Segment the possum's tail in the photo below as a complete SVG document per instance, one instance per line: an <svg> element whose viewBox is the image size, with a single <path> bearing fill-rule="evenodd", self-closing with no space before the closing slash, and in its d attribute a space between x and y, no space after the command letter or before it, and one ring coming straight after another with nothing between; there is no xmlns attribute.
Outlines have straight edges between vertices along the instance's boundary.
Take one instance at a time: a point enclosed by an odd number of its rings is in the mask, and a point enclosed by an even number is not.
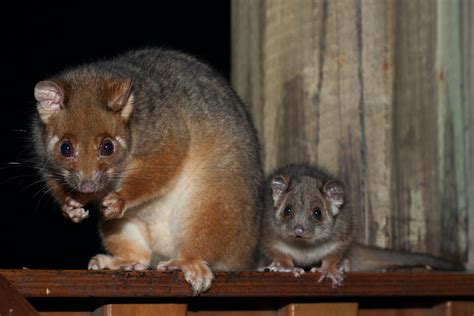
<svg viewBox="0 0 474 316"><path fill-rule="evenodd" d="M413 268L422 268L440 270L445 270L460 271L465 270L464 264L460 263L452 262L438 258L429 255L396 251L386 250L379 248L361 245L361 244L354 243L351 247L347 256L346 268L350 271L374 271L397 270L401 270Z"/></svg>

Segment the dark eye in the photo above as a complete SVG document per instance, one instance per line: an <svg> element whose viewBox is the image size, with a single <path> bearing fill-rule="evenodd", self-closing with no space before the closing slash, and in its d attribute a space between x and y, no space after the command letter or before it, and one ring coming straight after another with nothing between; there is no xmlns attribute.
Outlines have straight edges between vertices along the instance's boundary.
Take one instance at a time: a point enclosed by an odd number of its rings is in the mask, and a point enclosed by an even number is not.
<svg viewBox="0 0 474 316"><path fill-rule="evenodd" d="M314 219L319 220L320 220L322 216L322 212L321 212L320 208L314 208L311 213L311 215Z"/></svg>
<svg viewBox="0 0 474 316"><path fill-rule="evenodd" d="M69 141L63 141L60 148L61 154L64 157L72 157L74 153L74 151L72 145Z"/></svg>
<svg viewBox="0 0 474 316"><path fill-rule="evenodd" d="M100 147L100 155L103 156L109 156L113 154L114 152L114 145L112 141L108 139L107 139L103 141Z"/></svg>
<svg viewBox="0 0 474 316"><path fill-rule="evenodd" d="M291 206L286 206L283 211L283 215L286 217L288 217L288 216L292 215L293 211Z"/></svg>

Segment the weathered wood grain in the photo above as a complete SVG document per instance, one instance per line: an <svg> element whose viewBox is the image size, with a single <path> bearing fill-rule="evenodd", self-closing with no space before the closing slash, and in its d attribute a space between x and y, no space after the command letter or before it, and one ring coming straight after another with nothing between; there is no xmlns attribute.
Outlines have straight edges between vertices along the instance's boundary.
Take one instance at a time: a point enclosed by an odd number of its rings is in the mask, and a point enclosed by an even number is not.
<svg viewBox="0 0 474 316"><path fill-rule="evenodd" d="M437 273L433 272L419 273L400 272L396 273L349 273L342 287L335 289L331 288L331 283L327 280L322 283L316 283L320 275L309 273L299 278L295 278L289 273L238 272L240 273L216 273L216 278L210 291L201 294L202 297L311 297L344 297L389 296L474 297L474 274L460 273ZM77 270L1 270L0 273L24 296L30 298L54 298L67 297L71 298L88 297L143 297L191 297L193 293L185 282L182 273L162 273L154 271L138 272L93 271Z"/></svg>
<svg viewBox="0 0 474 316"><path fill-rule="evenodd" d="M472 102L474 99L474 61L474 37L474 33L472 30L474 26L474 5L470 4L470 16L469 23L471 32L469 33L470 47L470 52L469 59L471 60L470 65L470 98L469 133L469 180L469 195L468 206L469 204L468 216L469 226L468 231L469 243L468 241L469 249L469 259L468 261L470 266L474 271L474 181L471 180L474 179L474 102Z"/></svg>
<svg viewBox="0 0 474 316"><path fill-rule="evenodd" d="M357 303L320 303L318 304L290 304L278 310L278 316L304 316L321 315L344 316L358 316L358 307Z"/></svg>
<svg viewBox="0 0 474 316"><path fill-rule="evenodd" d="M233 0L233 39L232 78L235 89L250 107L263 144L265 168L267 172L287 163L307 162L320 165L341 176L347 185L352 206L355 210L358 230L357 240L382 247L427 253L461 261L466 260L469 151L469 23L469 1L343 0L269 1Z"/></svg>
<svg viewBox="0 0 474 316"><path fill-rule="evenodd" d="M0 273L0 315L19 316L39 316L39 314L28 302Z"/></svg>

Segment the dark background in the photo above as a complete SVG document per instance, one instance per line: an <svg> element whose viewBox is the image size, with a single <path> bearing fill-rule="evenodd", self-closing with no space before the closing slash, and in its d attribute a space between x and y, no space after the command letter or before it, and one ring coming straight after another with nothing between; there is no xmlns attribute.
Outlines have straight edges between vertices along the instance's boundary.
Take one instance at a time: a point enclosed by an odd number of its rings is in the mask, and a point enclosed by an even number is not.
<svg viewBox="0 0 474 316"><path fill-rule="evenodd" d="M90 257L102 251L94 217L77 225L65 219L49 195L44 193L44 187L32 166L25 161L33 152L32 146L28 144L30 116L35 109L33 90L35 83L52 75L65 68L96 60L114 56L129 49L154 46L174 48L197 56L206 61L224 76L229 77L230 61L230 1L157 1L152 4L130 1L125 4L97 1L89 3L83 1L54 3L42 1L23 1L22 6L9 10L2 10L1 25L2 58L0 64L1 83L0 90L2 110L0 117L1 156L0 161L0 268L86 268ZM20 162L20 166L11 164L11 162Z"/></svg>

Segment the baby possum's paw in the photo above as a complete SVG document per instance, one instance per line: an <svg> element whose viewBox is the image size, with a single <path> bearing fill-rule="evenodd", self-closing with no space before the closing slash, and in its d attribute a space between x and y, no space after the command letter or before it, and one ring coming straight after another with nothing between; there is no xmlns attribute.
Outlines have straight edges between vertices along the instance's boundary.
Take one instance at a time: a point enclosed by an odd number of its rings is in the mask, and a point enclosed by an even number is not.
<svg viewBox="0 0 474 316"><path fill-rule="evenodd" d="M317 272L321 273L321 277L318 279L318 283L322 282L323 280L327 278L331 280L332 282L332 288L336 288L342 285L344 278L344 273L335 267L332 267L327 269L320 267L321 268L315 267L314 267L309 271L313 273Z"/></svg>
<svg viewBox="0 0 474 316"><path fill-rule="evenodd" d="M117 193L113 192L106 196L102 202L101 206L101 210L103 215L106 220L122 218L124 214L124 206L125 204L123 200L119 197Z"/></svg>
<svg viewBox="0 0 474 316"><path fill-rule="evenodd" d="M271 264L260 269L261 271L278 272L290 272L295 276L293 277L298 277L304 274L305 273L304 269L297 267L288 267L284 266L277 262L272 262Z"/></svg>
<svg viewBox="0 0 474 316"><path fill-rule="evenodd" d="M214 276L207 263L203 260L194 260L176 259L163 262L160 262L157 266L157 270L165 272L166 271L181 270L184 274L185 279L187 283L191 285L194 295L198 295L202 292L209 290Z"/></svg>
<svg viewBox="0 0 474 316"><path fill-rule="evenodd" d="M65 203L62 208L63 215L71 220L75 223L78 223L85 219L89 217L89 211L84 210L84 205L75 200L70 197L66 197L65 202Z"/></svg>
<svg viewBox="0 0 474 316"><path fill-rule="evenodd" d="M142 263L134 261L127 260L112 256L103 254L98 254L90 259L88 266L88 270L100 270L107 269L114 270L137 271L142 271L147 270L148 266L147 264Z"/></svg>

